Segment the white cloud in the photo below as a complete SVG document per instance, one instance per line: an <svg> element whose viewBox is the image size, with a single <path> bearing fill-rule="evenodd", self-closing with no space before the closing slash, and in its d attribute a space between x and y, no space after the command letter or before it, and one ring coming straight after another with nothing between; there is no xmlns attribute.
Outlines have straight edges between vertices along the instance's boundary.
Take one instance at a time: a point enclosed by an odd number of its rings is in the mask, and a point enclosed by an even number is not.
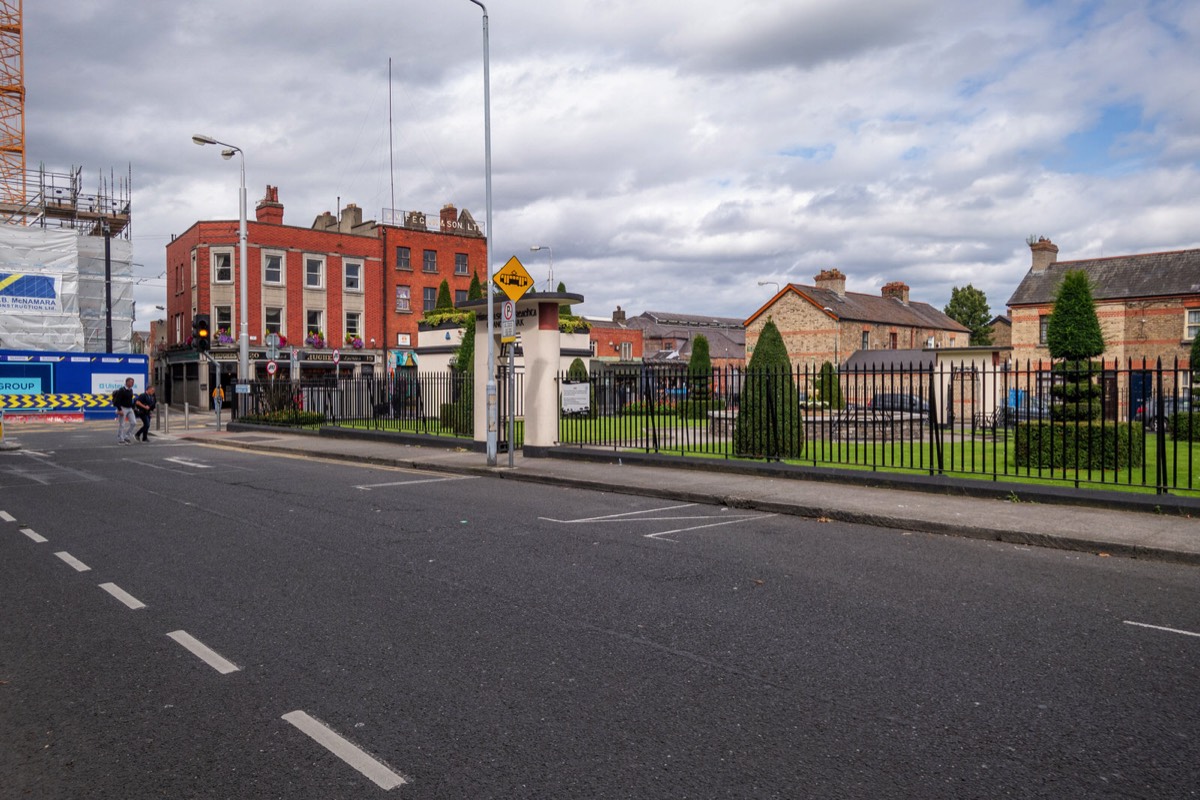
<svg viewBox="0 0 1200 800"><path fill-rule="evenodd" d="M745 317L769 295L759 280L808 282L817 270L835 265L848 275L850 289L875 292L887 280L906 280L915 298L943 305L953 286L973 282L998 312L1028 265L1027 234L1047 235L1061 245L1060 259L1196 246L1200 103L1190 88L1199 67L1200 12L1189 2L964 2L943 0L750 2L595 0L548 4L511 0L491 5L496 260L518 254L538 277L548 264L529 244L553 245L556 276L587 298L586 314L652 308ZM369 0L335 6L311 1L116 4L112 1L25 4L27 145L30 162L61 170L80 164L89 183L132 165L135 250L143 275L160 274L167 240L197 220L237 216L237 165L189 142L192 133L205 132L244 148L251 206L268 183L279 186L289 223L303 225L340 202L356 202L370 218L392 204L430 212L451 201L484 220L481 27L479 8L466 0ZM1122 163L1120 169L1058 172L1080 133L1091 131ZM1096 126L1112 106L1140 109L1141 127L1104 141ZM389 176L387 58L392 58L395 177ZM144 287L138 299L143 308L164 302Z"/></svg>

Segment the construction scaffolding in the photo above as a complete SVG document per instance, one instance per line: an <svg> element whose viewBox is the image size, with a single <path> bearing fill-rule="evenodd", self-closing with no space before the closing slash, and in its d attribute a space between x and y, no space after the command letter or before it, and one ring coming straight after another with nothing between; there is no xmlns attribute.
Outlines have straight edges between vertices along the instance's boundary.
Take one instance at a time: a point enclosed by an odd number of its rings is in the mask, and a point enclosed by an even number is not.
<svg viewBox="0 0 1200 800"><path fill-rule="evenodd" d="M24 82L22 4L21 0L0 0L0 202L15 204L23 202L26 194L25 180L26 164L24 108L25 104L25 87Z"/></svg>
<svg viewBox="0 0 1200 800"><path fill-rule="evenodd" d="M47 171L42 164L37 170L30 170L19 183L22 194L11 198L0 196L0 221L28 227L73 229L83 235L102 236L107 232L112 237L129 239L131 216L131 166L124 177L111 172L109 176L98 174L95 192L85 192L81 166L66 173Z"/></svg>

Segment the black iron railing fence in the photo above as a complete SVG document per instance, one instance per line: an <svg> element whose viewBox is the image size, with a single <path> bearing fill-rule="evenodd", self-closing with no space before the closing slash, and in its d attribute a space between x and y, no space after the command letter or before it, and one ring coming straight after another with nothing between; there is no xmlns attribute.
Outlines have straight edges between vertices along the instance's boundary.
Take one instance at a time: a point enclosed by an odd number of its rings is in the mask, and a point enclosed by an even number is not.
<svg viewBox="0 0 1200 800"><path fill-rule="evenodd" d="M559 379L559 445L671 454L700 458L753 459L823 466L1065 484L1080 487L1116 487L1163 492L1200 492L1200 410L1192 409L1192 374L1180 365L1155 362L995 365L988 362L939 360L931 365L898 365L882 368L769 370L715 369L696 375L685 365L635 365L597 370L583 383ZM303 383L265 381L252 384L250 394L236 395L238 418L273 424L318 427L322 424L473 439L476 396L473 378L451 372L405 371L390 377ZM509 415L514 415L517 447L523 442L523 374L517 373L511 398L506 375L498 375L502 439L506 438Z"/></svg>
<svg viewBox="0 0 1200 800"><path fill-rule="evenodd" d="M250 394L238 396L235 406L237 419L269 424L311 427L334 425L356 428L455 437L472 439L474 430L474 390L472 377L455 372L420 372L405 370L387 378L330 379L316 382L262 381L250 383ZM518 371L514 377L516 389L511 403L506 373L499 382L499 406L502 423L514 412L519 420L523 415L523 375ZM522 428L518 425L516 445L520 445ZM505 437L508 428L504 425L501 439Z"/></svg>
<svg viewBox="0 0 1200 800"><path fill-rule="evenodd" d="M1191 373L1177 363L1109 362L998 364L983 361L939 361L934 364L845 369L838 373L811 368L757 372L719 368L698 376L685 365L643 365L610 369L590 376L586 391L560 377L565 409L560 427L562 444L705 457L761 459L878 470L898 470L1089 486L1119 485L1165 491L1200 490L1200 420L1191 413Z"/></svg>

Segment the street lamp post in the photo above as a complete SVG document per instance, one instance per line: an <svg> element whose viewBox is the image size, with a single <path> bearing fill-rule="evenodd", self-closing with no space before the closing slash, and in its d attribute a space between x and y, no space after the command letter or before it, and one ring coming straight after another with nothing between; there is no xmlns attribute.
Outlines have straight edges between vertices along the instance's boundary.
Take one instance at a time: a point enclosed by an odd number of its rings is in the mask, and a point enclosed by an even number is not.
<svg viewBox="0 0 1200 800"><path fill-rule="evenodd" d="M244 154L241 148L219 141L209 136L197 134L191 138L196 145L219 145L225 148L221 153L222 157L228 161L236 152L240 161L239 245L239 348L238 377L240 383L250 380L249 360L247 264L247 203Z"/></svg>
<svg viewBox="0 0 1200 800"><path fill-rule="evenodd" d="M482 20L484 75L485 166L487 275L487 315L486 444L487 466L496 466L498 445L498 401L494 359L495 349L494 290L492 204L491 127L490 116L490 65L488 23L488 13L485 5L479 0L469 0L482 9Z"/></svg>
<svg viewBox="0 0 1200 800"><path fill-rule="evenodd" d="M549 253L549 268L547 290L549 292L555 291L553 275L553 250L552 246L546 245L535 245L530 247L530 252L535 252L546 249Z"/></svg>

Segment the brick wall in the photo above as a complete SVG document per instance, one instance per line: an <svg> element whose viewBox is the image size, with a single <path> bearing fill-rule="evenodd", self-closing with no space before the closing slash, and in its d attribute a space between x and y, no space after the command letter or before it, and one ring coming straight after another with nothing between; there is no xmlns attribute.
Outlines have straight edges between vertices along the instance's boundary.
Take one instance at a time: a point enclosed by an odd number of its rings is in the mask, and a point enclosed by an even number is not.
<svg viewBox="0 0 1200 800"><path fill-rule="evenodd" d="M1133 358L1136 367L1144 360L1152 365L1159 358L1170 364L1178 357L1181 364L1186 364L1191 343L1185 339L1187 308L1200 308L1200 294L1184 297L1153 299L1142 301L1096 302L1097 314L1106 346L1103 358L1119 360L1123 364ZM1040 342L1040 317L1050 315L1052 304L1037 306L1024 306L1011 309L1013 357L1021 363L1028 361L1050 361L1050 352Z"/></svg>
<svg viewBox="0 0 1200 800"><path fill-rule="evenodd" d="M396 346L397 333L408 333L415 342L425 288L437 289L444 278L449 284L453 298L455 290L467 291L474 271L486 283L486 241L483 237L389 227L360 228L353 232L307 228L250 220L247 229L247 281L249 332L252 343L261 343L265 328L265 307L278 304L285 308L284 333L292 344L301 344L307 332L307 311L321 311L324 333L331 346L342 346L346 311L361 312L361 335L368 347L373 338L379 348ZM169 341L170 346L181 344L190 334L194 313L213 314L214 305L231 305L233 336L237 338L239 282L238 221L198 222L168 244L166 252L168 330L173 334L172 315L182 314L181 341ZM211 255L214 248L232 250L234 264L233 283L213 285ZM264 285L263 255L266 250L284 255L284 285ZM305 256L324 259L324 286L319 289L305 288ZM359 292L345 290L345 262L352 259L362 263ZM410 314L395 312L395 288L400 282L411 287ZM399 245L409 246L413 258L411 271L396 270L395 248ZM423 271L423 252L428 249L437 252L437 273ZM467 254L468 274L455 275L455 254ZM197 263L197 285L191 288L191 259L194 252Z"/></svg>

